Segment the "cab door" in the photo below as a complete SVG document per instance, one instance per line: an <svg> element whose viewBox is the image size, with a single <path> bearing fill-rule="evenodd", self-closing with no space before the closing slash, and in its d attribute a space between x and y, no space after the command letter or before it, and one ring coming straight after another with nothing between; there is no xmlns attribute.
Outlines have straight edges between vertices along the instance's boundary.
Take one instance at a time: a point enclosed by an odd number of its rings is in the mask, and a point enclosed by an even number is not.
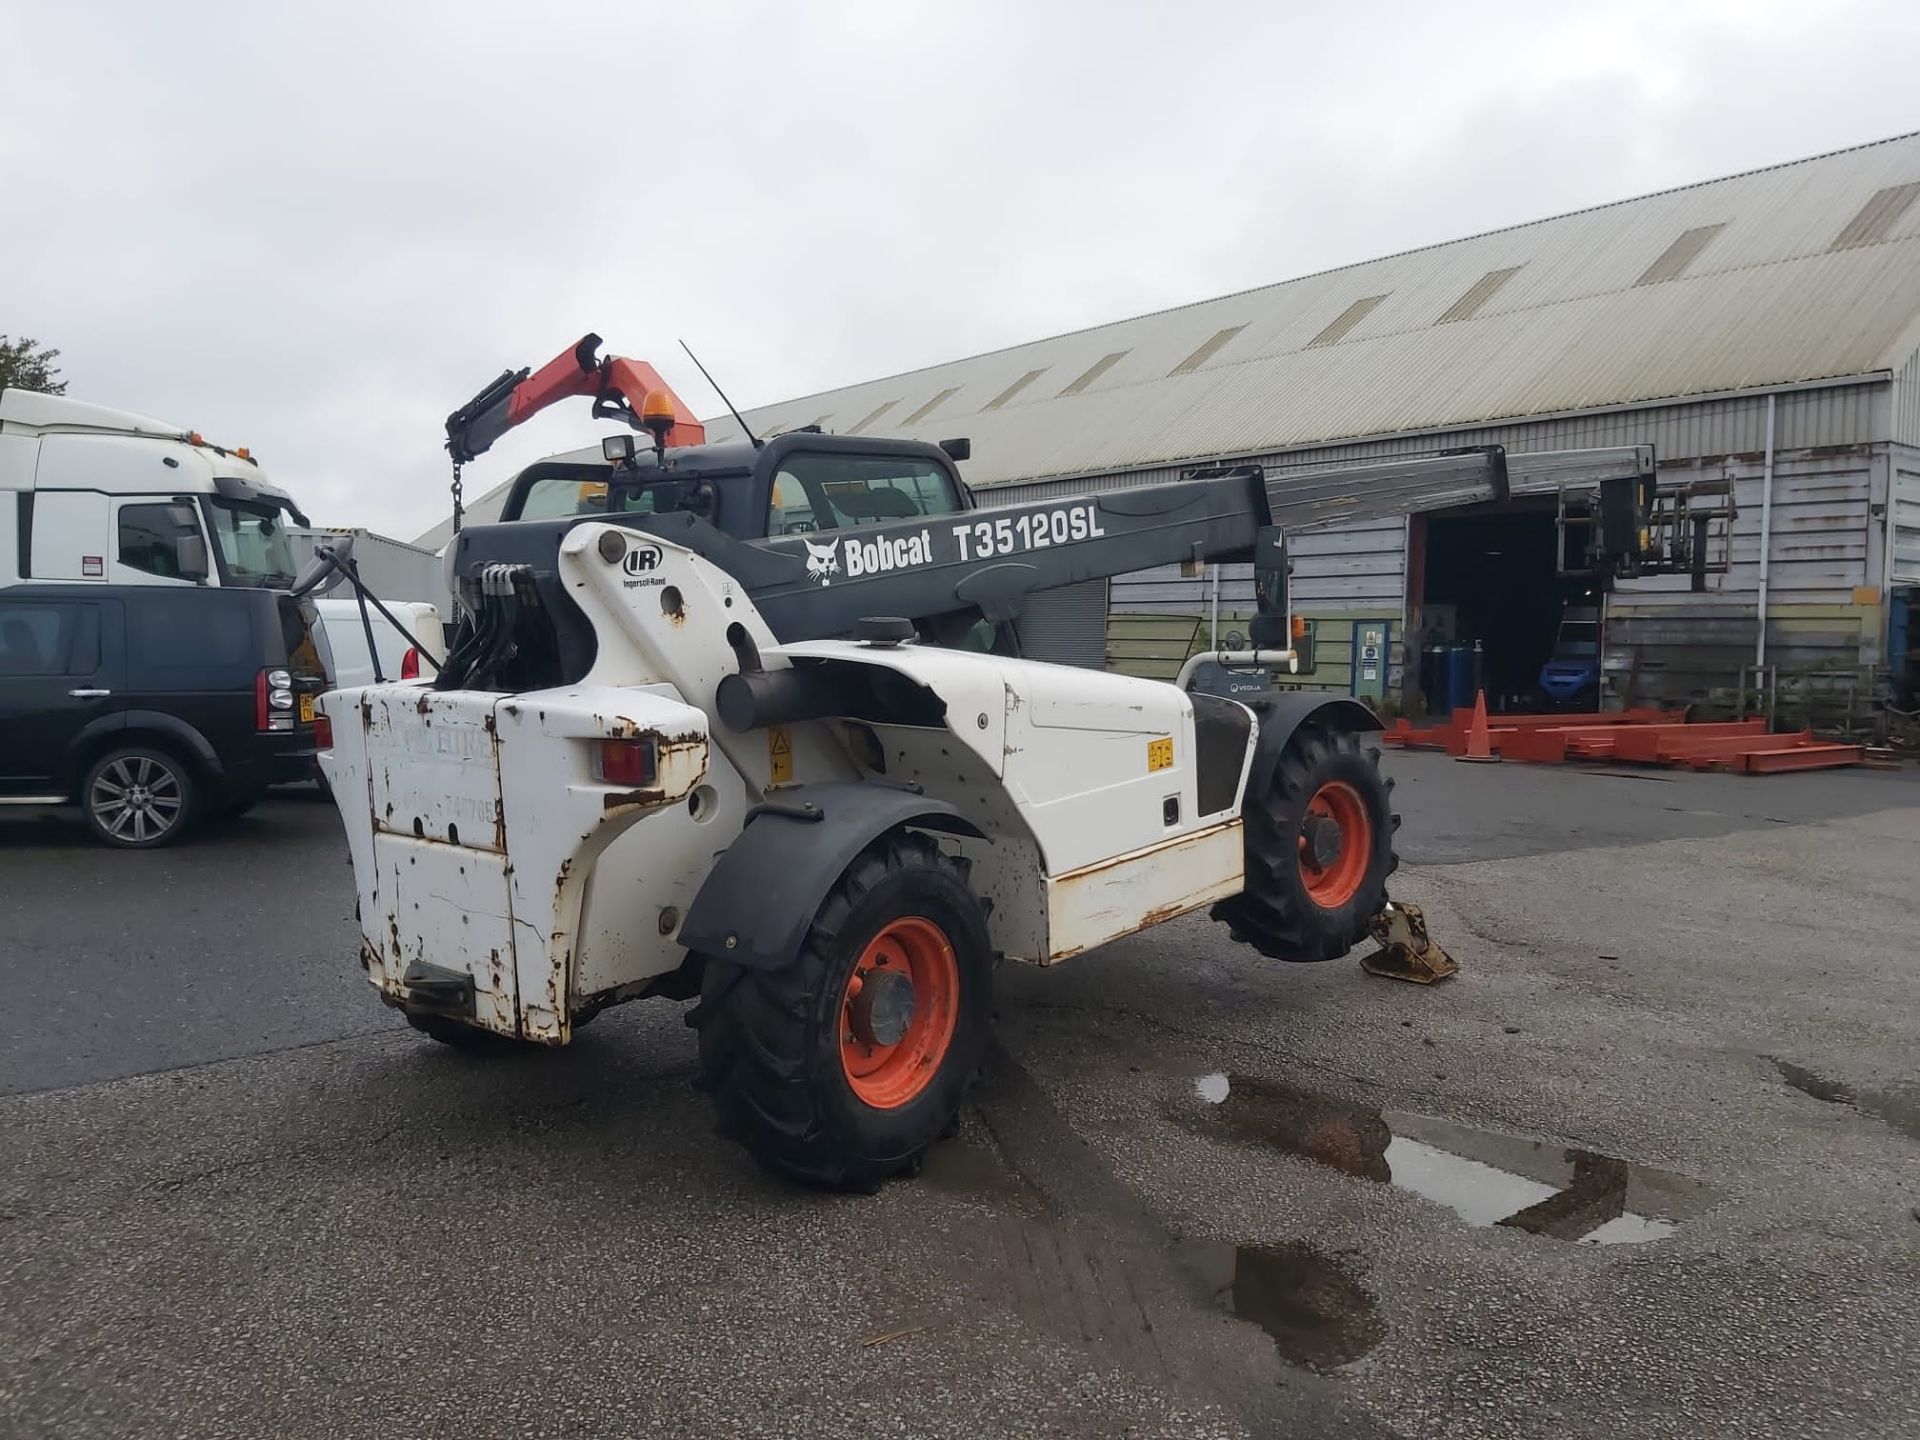
<svg viewBox="0 0 1920 1440"><path fill-rule="evenodd" d="M126 705L120 693L120 617L117 601L16 590L0 593L0 798L67 799L76 778L68 772L67 758L75 742L88 727L110 722Z"/></svg>

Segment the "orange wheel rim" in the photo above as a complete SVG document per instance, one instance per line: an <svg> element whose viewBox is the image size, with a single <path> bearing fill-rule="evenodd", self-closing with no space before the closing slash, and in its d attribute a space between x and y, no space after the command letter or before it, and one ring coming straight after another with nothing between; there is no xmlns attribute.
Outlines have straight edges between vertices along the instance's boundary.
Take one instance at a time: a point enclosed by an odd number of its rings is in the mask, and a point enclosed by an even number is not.
<svg viewBox="0 0 1920 1440"><path fill-rule="evenodd" d="M1322 909L1336 909L1352 901L1364 882L1373 848L1373 825L1358 790L1345 782L1331 781L1321 786L1309 801L1299 843L1299 859L1304 887L1310 899Z"/></svg>
<svg viewBox="0 0 1920 1440"><path fill-rule="evenodd" d="M839 1052L843 1071L856 1097L875 1109L894 1109L908 1104L930 1084L947 1052L957 1023L959 1004L959 967L952 946L939 926L925 917L911 916L891 920L867 944L849 976L839 1008Z"/></svg>

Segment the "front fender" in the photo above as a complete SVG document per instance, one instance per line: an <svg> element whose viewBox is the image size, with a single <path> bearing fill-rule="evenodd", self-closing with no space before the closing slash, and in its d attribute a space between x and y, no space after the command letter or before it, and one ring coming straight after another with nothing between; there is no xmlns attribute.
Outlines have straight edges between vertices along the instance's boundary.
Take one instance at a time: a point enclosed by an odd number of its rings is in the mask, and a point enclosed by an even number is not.
<svg viewBox="0 0 1920 1440"><path fill-rule="evenodd" d="M679 937L689 950L750 968L775 970L793 962L822 901L861 850L885 833L901 825L979 836L983 833L950 804L904 788L869 782L825 782L785 787L749 815L746 826L709 873L684 919Z"/></svg>
<svg viewBox="0 0 1920 1440"><path fill-rule="evenodd" d="M1280 757L1296 730L1312 720L1334 729L1376 733L1384 728L1378 717L1359 700L1304 691L1279 692L1262 716L1256 750L1248 781L1248 795L1264 794L1270 786Z"/></svg>

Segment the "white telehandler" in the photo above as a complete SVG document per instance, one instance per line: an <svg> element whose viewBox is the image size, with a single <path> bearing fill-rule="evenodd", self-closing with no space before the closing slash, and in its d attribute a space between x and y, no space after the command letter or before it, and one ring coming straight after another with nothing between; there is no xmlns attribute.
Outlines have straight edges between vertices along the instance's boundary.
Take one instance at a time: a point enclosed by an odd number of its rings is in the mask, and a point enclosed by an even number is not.
<svg viewBox="0 0 1920 1440"><path fill-rule="evenodd" d="M1498 450L1265 480L1257 469L1199 471L1174 484L978 511L943 446L806 434L704 446L670 392L639 395L585 342L536 375L507 375L448 421L456 463L560 394L586 394L654 435L651 454L612 436L597 472L535 467L507 506L511 517L560 484L575 513L466 528L447 555L466 619L444 669L430 682L366 686L323 696L322 759L351 842L365 970L382 997L433 1038L474 1049L561 1044L605 1006L648 995L693 999L703 1076L726 1129L769 1167L812 1183L866 1188L910 1166L951 1124L988 1045L994 965L1002 959L1047 965L1204 907L1264 955L1311 962L1345 954L1385 905L1397 817L1363 733L1379 724L1351 698L1269 690L1252 706L1169 683L1024 660L1015 651L1021 598L1036 591L1176 559L1254 557L1265 649L1216 657L1237 674L1290 665L1280 518L1303 522L1499 496L1512 484ZM1652 481L1650 452L1589 452L1581 473L1638 511Z"/></svg>

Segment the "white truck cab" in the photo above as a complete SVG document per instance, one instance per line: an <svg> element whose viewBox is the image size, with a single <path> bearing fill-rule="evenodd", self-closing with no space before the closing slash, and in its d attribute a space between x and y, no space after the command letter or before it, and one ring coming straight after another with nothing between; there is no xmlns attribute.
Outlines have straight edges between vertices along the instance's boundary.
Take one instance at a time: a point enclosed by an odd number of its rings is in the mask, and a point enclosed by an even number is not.
<svg viewBox="0 0 1920 1440"><path fill-rule="evenodd" d="M0 391L0 586L34 583L285 588L293 580L297 560L285 534L288 525L307 523L290 497L268 480L246 449L225 449L180 426L66 397L11 389Z"/></svg>

